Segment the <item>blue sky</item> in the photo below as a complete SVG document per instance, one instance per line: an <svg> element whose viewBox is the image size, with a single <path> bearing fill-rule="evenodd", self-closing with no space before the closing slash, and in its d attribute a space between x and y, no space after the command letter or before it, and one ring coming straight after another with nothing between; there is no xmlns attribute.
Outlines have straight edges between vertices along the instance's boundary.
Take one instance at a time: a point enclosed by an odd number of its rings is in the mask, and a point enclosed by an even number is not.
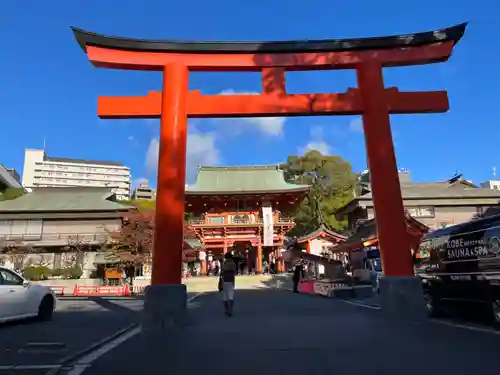
<svg viewBox="0 0 500 375"><path fill-rule="evenodd" d="M475 182L491 179L493 166L500 166L497 149L500 132L497 111L500 104L500 84L497 15L500 11L500 3L489 0L471 2L463 0L419 1L418 6L404 7L412 2L360 0L353 2L340 1L256 0L249 1L219 0L164 1L156 0L128 1L0 0L0 36L3 44L0 59L0 122L2 129L0 140L0 163L22 171L24 148L41 148L46 137L48 154L54 156L121 161L132 168L133 178L147 178L155 185L155 154L159 129L157 120L99 120L96 115L97 95L144 95L150 90L161 90L160 73L116 71L93 68L73 38L69 25L104 34L141 38L203 40L273 40L376 36L431 30L470 21L466 35L456 48L452 59L448 63L385 70L386 86L397 86L402 90L448 89L451 109L447 114L392 116L392 125L399 167L409 168L415 181L434 181L449 178L457 169ZM189 180L193 179L196 164L270 164L285 160L287 155L299 153L309 146L340 155L350 161L356 171L365 169L366 161L363 137L355 117L306 117L286 119L236 120L191 120L188 144ZM340 92L356 85L354 71L298 72L287 74L287 90L291 93ZM225 91L244 92L260 92L260 74L246 73L197 73L190 76L190 88L213 94Z"/></svg>

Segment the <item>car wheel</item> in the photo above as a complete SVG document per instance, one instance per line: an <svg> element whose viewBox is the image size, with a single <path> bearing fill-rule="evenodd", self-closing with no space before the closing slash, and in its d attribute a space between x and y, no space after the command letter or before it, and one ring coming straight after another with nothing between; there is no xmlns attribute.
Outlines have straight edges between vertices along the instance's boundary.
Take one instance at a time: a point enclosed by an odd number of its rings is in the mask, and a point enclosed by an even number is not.
<svg viewBox="0 0 500 375"><path fill-rule="evenodd" d="M51 320L54 309L54 300L51 296L47 295L43 299L40 304L38 311L38 319L44 321L46 321Z"/></svg>
<svg viewBox="0 0 500 375"><path fill-rule="evenodd" d="M491 303L491 314L492 320L494 324L500 326L500 300L496 300Z"/></svg>
<svg viewBox="0 0 500 375"><path fill-rule="evenodd" d="M435 298L428 292L424 292L424 296L425 306L429 317L438 317L442 316L442 310L436 298Z"/></svg>

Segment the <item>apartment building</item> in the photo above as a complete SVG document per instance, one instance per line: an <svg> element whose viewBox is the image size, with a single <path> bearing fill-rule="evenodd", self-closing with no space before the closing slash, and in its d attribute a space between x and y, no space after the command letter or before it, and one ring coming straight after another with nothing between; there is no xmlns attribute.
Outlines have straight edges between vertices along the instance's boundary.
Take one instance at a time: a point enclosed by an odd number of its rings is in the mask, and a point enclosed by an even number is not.
<svg viewBox="0 0 500 375"><path fill-rule="evenodd" d="M19 180L19 179L15 177L17 176L11 171L16 169L11 168L5 168L1 163L0 165L0 195L5 189L12 188L22 188L22 186Z"/></svg>
<svg viewBox="0 0 500 375"><path fill-rule="evenodd" d="M30 149L25 149L25 155L22 182L23 186L29 191L34 188L39 187L96 187L107 188L116 194L116 198L120 200L126 200L130 198L131 182L131 178L130 169L121 163L103 161L50 157L46 154L44 150Z"/></svg>
<svg viewBox="0 0 500 375"><path fill-rule="evenodd" d="M156 196L156 189L149 187L148 182L144 181L136 188L133 194L133 199L138 200L155 200Z"/></svg>
<svg viewBox="0 0 500 375"><path fill-rule="evenodd" d="M495 190L500 190L500 180L490 180L480 183L480 187L483 188L487 188Z"/></svg>
<svg viewBox="0 0 500 375"><path fill-rule="evenodd" d="M20 184L21 184L21 177L15 168L8 168L0 164L0 167L4 169Z"/></svg>

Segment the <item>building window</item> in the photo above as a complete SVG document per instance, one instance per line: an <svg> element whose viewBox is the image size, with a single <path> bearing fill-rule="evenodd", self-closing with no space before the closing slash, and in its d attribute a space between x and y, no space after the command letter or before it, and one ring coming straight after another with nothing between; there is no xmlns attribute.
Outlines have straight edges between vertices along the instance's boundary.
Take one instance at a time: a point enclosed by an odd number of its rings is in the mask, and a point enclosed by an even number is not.
<svg viewBox="0 0 500 375"><path fill-rule="evenodd" d="M435 212L433 207L407 207L406 210L409 215L415 218L431 218L435 217Z"/></svg>
<svg viewBox="0 0 500 375"><path fill-rule="evenodd" d="M254 221L253 215L248 215L245 214L241 215L235 215L231 216L231 223L234 224L246 224L253 223Z"/></svg>
<svg viewBox="0 0 500 375"><path fill-rule="evenodd" d="M209 219L209 223L212 224L224 224L224 217L222 216L210 216Z"/></svg>

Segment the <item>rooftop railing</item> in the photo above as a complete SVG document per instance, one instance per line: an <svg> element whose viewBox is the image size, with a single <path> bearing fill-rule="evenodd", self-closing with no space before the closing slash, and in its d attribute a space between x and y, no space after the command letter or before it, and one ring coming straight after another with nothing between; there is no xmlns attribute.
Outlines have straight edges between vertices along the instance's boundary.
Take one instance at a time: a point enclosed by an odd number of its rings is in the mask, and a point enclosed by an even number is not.
<svg viewBox="0 0 500 375"><path fill-rule="evenodd" d="M41 234L14 234L0 235L0 242L6 241L15 242L13 241L32 242L65 242L69 243L74 242L82 243L105 242L109 240L110 236L106 233L84 233L80 234L68 233L61 233L47 234L43 233Z"/></svg>
<svg viewBox="0 0 500 375"><path fill-rule="evenodd" d="M217 222L215 221L211 222L204 219L195 219L189 220L189 224L196 226L211 226L234 225L263 225L263 218L256 219L234 218L229 220L229 222ZM275 225L284 224L290 224L294 223L294 219L290 217L278 217L280 218L275 218L274 223Z"/></svg>

